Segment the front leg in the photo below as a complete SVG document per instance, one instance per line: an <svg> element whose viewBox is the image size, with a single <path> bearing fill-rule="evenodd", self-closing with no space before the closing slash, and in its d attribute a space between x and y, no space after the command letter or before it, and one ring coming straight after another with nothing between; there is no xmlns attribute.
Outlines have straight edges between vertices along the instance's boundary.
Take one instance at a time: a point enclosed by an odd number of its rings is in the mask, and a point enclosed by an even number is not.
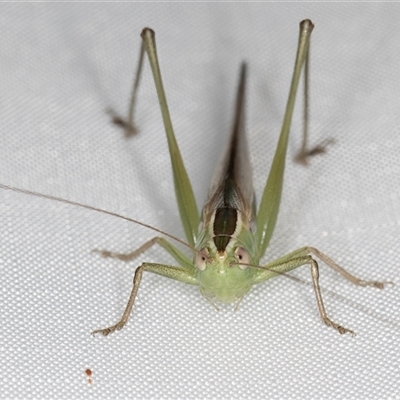
<svg viewBox="0 0 400 400"><path fill-rule="evenodd" d="M173 266L151 263L144 263L136 269L133 281L133 285L129 299L121 319L115 325L102 329L93 331L92 335L99 333L106 336L115 331L123 328L127 322L132 310L142 278L143 272L147 271L189 284L198 285L194 274L191 273L182 268Z"/></svg>
<svg viewBox="0 0 400 400"><path fill-rule="evenodd" d="M311 272L314 290L316 296L317 304L322 321L327 325L337 330L341 334L348 333L355 335L353 331L342 326L334 322L328 316L324 304L319 283L319 268L317 263L310 255L300 256L296 256L296 252L294 252L266 265L263 269L257 270L256 279L255 283L259 283L290 271L302 265L309 264L311 268Z"/></svg>

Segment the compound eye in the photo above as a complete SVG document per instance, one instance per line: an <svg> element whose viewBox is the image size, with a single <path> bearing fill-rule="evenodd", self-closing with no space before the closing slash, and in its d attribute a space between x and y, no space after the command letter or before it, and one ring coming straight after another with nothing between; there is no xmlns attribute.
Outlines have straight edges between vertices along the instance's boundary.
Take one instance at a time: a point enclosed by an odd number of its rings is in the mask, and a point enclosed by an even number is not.
<svg viewBox="0 0 400 400"><path fill-rule="evenodd" d="M241 247L238 247L235 251L235 255L237 260L240 264L238 265L240 269L244 270L245 269L249 266L247 265L242 265L245 264L249 264L250 262L250 257L248 251Z"/></svg>
<svg viewBox="0 0 400 400"><path fill-rule="evenodd" d="M208 255L205 249L202 249L201 251L196 254L196 263L195 261L196 266L199 270L204 271L206 268Z"/></svg>

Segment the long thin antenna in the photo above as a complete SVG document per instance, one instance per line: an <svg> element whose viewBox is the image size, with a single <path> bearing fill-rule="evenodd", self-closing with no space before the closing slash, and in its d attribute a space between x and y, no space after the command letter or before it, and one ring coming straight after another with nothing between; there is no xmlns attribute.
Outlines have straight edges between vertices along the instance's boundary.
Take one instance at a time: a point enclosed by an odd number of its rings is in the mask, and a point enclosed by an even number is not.
<svg viewBox="0 0 400 400"><path fill-rule="evenodd" d="M198 252L195 248L190 245L182 240L170 234L143 222L122 215L117 213L98 208L88 205L65 199L58 197L37 192L19 188L3 184L0 183L0 189L10 190L19 193L30 195L41 198L44 198L67 204L77 206L86 209L110 215L142 226L152 230L168 237L187 247L193 251Z"/></svg>

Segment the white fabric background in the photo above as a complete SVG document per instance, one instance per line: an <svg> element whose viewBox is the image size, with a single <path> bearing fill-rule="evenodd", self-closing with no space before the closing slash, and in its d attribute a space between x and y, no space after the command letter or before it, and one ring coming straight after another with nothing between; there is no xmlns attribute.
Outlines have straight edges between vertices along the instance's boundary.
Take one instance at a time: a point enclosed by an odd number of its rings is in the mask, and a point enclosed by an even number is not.
<svg viewBox="0 0 400 400"><path fill-rule="evenodd" d="M201 208L215 163L229 129L240 60L249 62L248 133L254 171L256 193L260 196L278 136L292 72L300 19L310 18L315 24L312 42L311 97L311 140L315 143L330 136L337 140L326 156L315 159L307 170L292 163L301 130L299 106L293 125L281 212L267 259L275 258L303 245L315 245L361 278L400 282L400 109L400 4L233 4L160 4L1 4L0 9L0 111L1 117L0 182L50 194L123 213L183 237L177 211L164 132L150 70L146 63L137 112L141 134L127 143L103 111L110 106L123 113L126 109L143 26L156 30L162 71L176 133ZM237 313L228 305L217 313L195 288L149 274L144 276L133 318L123 330L108 337L91 337L90 332L118 321L130 292L134 268L143 260L169 263L173 260L157 247L130 264L102 259L90 252L96 247L129 252L154 235L151 231L104 215L12 192L0 191L0 318L0 398L123 398L400 398L399 347L400 342L399 285L381 290L355 287L321 263L321 284L349 300L324 295L330 317L357 332L357 337L341 336L320 322L312 289L281 277L255 288L243 301ZM309 267L303 267L292 274L310 282ZM88 386L84 373L86 367L93 370L93 384Z"/></svg>

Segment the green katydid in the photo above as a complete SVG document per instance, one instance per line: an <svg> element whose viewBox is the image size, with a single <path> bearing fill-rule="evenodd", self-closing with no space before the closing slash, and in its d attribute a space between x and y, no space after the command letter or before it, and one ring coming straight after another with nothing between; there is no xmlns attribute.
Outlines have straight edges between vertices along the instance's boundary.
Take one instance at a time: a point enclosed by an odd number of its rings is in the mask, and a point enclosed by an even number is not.
<svg viewBox="0 0 400 400"><path fill-rule="evenodd" d="M188 245L194 256L189 258L163 237L155 237L130 254L120 254L107 251L95 250L105 257L112 257L127 261L132 260L156 243L165 249L177 262L176 266L144 262L136 270L133 281L133 287L123 315L118 323L110 327L92 332L107 335L124 327L131 313L144 272L150 272L199 287L202 295L210 302L239 303L252 286L307 264L311 267L312 280L320 315L324 323L342 334L354 332L332 321L326 313L319 284L319 268L314 255L356 285L383 288L388 282L364 281L352 275L314 247L302 247L264 266L258 264L266 251L276 224L281 198L285 163L290 127L298 85L303 67L305 71L305 122L307 118L307 95L309 43L313 25L309 19L300 22L300 34L292 81L280 136L270 171L258 210L256 211L249 158L244 130L244 103L246 79L246 65L242 64L236 101L234 123L228 146L214 175L207 199L200 217L191 185L175 137L169 113L157 56L154 31L144 28L141 35L143 40L127 121L114 114L114 122L124 127L127 137L136 131L133 121L134 107L145 51L149 59L161 108L171 159L177 202ZM308 157L323 151L323 144L307 151L307 124L305 123L302 147L297 159L305 164ZM56 200L96 210L92 207L53 197L1 185L2 187ZM124 218L145 226L150 226L128 218ZM158 232L166 233L151 227ZM177 239L167 234L169 238Z"/></svg>
<svg viewBox="0 0 400 400"><path fill-rule="evenodd" d="M186 172L175 137L169 113L157 56L154 31L146 27L141 34L143 40L128 120L114 116L114 122L124 126L127 136L135 131L133 120L134 103L140 75L144 52L148 55L161 108L171 159L177 200L181 218L188 242L195 248L193 259L189 259L163 238L154 238L129 255L119 254L103 251L102 256L120 258L124 260L132 259L155 243L159 244L173 256L180 266L173 266L154 263L144 263L136 270L131 295L122 318L116 325L92 332L106 335L123 327L129 318L140 284L143 272L148 271L183 282L199 286L203 296L212 303L215 301L225 303L239 302L248 293L252 286L305 264L310 264L319 313L324 323L342 333L355 333L330 320L326 313L319 285L319 274L318 265L311 254L319 258L356 285L382 288L386 282L364 281L353 276L315 248L304 247L260 268L259 261L265 252L273 233L277 219L281 197L285 162L290 127L299 80L304 64L306 64L305 83L305 113L307 109L308 58L310 37L313 27L311 20L305 20L300 23L300 33L297 54L289 96L280 137L259 208L256 213L250 166L244 127L244 102L246 75L246 65L242 64L236 102L234 123L228 147L215 174L200 218L190 181ZM303 145L297 159L305 163L308 156L323 151L322 145L308 152L306 147L307 129L305 124Z"/></svg>

